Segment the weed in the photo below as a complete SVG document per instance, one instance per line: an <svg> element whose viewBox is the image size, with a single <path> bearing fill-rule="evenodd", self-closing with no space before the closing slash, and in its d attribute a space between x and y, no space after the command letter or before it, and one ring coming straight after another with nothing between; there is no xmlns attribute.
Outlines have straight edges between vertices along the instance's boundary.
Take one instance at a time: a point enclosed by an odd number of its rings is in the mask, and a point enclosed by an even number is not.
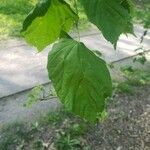
<svg viewBox="0 0 150 150"><path fill-rule="evenodd" d="M126 82L119 83L117 87L118 91L124 93L133 94L134 92L134 88L129 84L127 83L129 82L124 81Z"/></svg>
<svg viewBox="0 0 150 150"><path fill-rule="evenodd" d="M69 114L68 113L66 110L62 109L61 109L56 112L51 112L47 114L42 117L41 116L40 122L39 120L40 125L52 124L56 125L59 124L64 120L66 119L64 118L67 118Z"/></svg>
<svg viewBox="0 0 150 150"><path fill-rule="evenodd" d="M77 139L70 138L72 137L70 135L66 135L60 134L57 141L56 140L56 145L57 149L62 150L74 150L78 148L80 144L80 141Z"/></svg>
<svg viewBox="0 0 150 150"><path fill-rule="evenodd" d="M104 122L108 117L109 115L107 111L105 110L99 115L101 116L97 119L101 122Z"/></svg>
<svg viewBox="0 0 150 150"><path fill-rule="evenodd" d="M25 126L21 124L17 123L11 125L9 125L2 130L2 135L0 141L0 149L3 150L8 150L12 149L13 145L17 145L18 147L22 147L23 145L23 144L24 139L25 141L29 141L30 139L30 135L29 137L30 133L29 132Z"/></svg>
<svg viewBox="0 0 150 150"><path fill-rule="evenodd" d="M141 86L149 83L150 79L150 72L148 71L141 70L139 69L135 69L131 66L124 66L126 67L122 67L121 70L123 75L126 79L126 83L128 83L128 85L135 86Z"/></svg>
<svg viewBox="0 0 150 150"><path fill-rule="evenodd" d="M32 107L32 105L41 99L41 95L43 92L44 87L42 85L38 85L34 87L31 91L28 96L28 98L25 104L23 105L26 107Z"/></svg>
<svg viewBox="0 0 150 150"><path fill-rule="evenodd" d="M44 150L43 143L39 138L38 140L34 141L32 145L32 149L35 150Z"/></svg>
<svg viewBox="0 0 150 150"><path fill-rule="evenodd" d="M138 51L139 52L138 55L134 57L133 62L138 62L143 65L145 64L147 60L145 54L146 50L142 47L139 48L134 51Z"/></svg>
<svg viewBox="0 0 150 150"><path fill-rule="evenodd" d="M31 127L31 131L38 131L39 127L39 123L37 122L33 123L32 122L30 129Z"/></svg>
<svg viewBox="0 0 150 150"><path fill-rule="evenodd" d="M73 136L80 136L85 134L87 127L88 126L84 123L82 123L78 124L80 123L76 123L72 125L69 130L70 130L69 133Z"/></svg>

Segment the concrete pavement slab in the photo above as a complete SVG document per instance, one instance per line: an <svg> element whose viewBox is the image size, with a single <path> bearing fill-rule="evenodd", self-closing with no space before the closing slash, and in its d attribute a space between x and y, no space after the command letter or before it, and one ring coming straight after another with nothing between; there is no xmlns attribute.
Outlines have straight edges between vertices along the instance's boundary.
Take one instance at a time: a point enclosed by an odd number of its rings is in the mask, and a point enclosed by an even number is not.
<svg viewBox="0 0 150 150"><path fill-rule="evenodd" d="M24 40L17 39L19 40L10 39L12 40L5 41L1 41L0 44L0 97L4 97L24 90L31 88L38 84L41 84L49 82L47 71L46 69L47 59L48 52L51 50L51 46L47 47L44 52L38 53L37 53L36 49L27 45ZM144 29L140 26L135 25L135 33L137 37L130 35L128 37L124 36L124 35L120 37L120 39L118 43L117 50L114 50L112 45L104 39L102 35L96 30L91 31L86 33L81 34L81 41L82 41L90 48L94 50L98 50L102 53L104 57L107 62L111 62L116 61L135 55L137 52L134 51L135 49L140 47L143 46L146 50L150 50L150 31L145 37L142 45L140 44L140 40L138 39L142 36Z"/></svg>

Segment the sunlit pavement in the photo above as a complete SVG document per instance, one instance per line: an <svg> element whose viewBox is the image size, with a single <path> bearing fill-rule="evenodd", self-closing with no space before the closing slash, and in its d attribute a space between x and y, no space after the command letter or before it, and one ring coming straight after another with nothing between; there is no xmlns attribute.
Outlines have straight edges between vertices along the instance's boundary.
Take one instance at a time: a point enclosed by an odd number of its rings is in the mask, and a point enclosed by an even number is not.
<svg viewBox="0 0 150 150"><path fill-rule="evenodd" d="M36 49L29 46L22 40L12 39L13 40L1 41L0 44L0 97L4 97L33 87L34 86L38 84L45 83L49 82L49 81L46 68L47 61L47 57L48 53L51 48L51 46L47 47L44 52L38 53L37 53ZM112 45L105 40L100 33L96 30L95 29L86 33L81 34L81 41L83 41L90 49L95 50L99 50L103 55L103 56L107 62L112 62L116 61L136 55L137 53L136 49L142 46L143 46L145 50L150 50L150 33L149 31L147 37L146 35L142 44L140 44L140 37L142 36L143 32L143 28L139 26L135 26L135 33L136 37L132 35L125 36L125 35L121 36L116 50L114 50Z"/></svg>

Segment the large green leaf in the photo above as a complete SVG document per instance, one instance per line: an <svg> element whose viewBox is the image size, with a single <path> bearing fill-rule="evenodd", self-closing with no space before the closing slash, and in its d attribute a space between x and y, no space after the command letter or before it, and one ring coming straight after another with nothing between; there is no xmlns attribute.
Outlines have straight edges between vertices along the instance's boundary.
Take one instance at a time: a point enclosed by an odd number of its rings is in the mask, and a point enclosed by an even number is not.
<svg viewBox="0 0 150 150"><path fill-rule="evenodd" d="M43 50L44 48L55 41L60 37L60 33L63 31L68 32L72 26L74 22L78 20L78 16L72 11L69 5L62 0L44 0L40 2L42 3L38 3L34 10L29 14L25 20L23 25L22 34L25 38L28 43L38 48L39 51Z"/></svg>
<svg viewBox="0 0 150 150"><path fill-rule="evenodd" d="M83 5L88 18L94 24L101 30L105 38L113 44L116 45L118 39L121 33L133 33L133 26L131 20L132 4L130 0L81 0L82 5Z"/></svg>
<svg viewBox="0 0 150 150"><path fill-rule="evenodd" d="M62 39L59 43L55 44L49 54L48 61L48 66L47 66L49 74L49 78L51 79L58 96L62 102L66 107L68 109L78 115L90 121L95 121L98 114L102 112L104 108L105 104L105 99L112 94L112 87L110 75L105 63L102 59L99 58L82 43L76 41L71 39Z"/></svg>

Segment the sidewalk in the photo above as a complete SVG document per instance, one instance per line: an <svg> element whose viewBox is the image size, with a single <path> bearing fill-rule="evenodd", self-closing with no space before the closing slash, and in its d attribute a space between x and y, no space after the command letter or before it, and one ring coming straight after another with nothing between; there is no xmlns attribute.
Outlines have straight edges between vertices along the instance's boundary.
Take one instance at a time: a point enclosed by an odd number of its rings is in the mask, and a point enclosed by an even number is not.
<svg viewBox="0 0 150 150"><path fill-rule="evenodd" d="M0 41L0 94L0 98L31 88L36 85L45 83L49 82L49 81L46 68L47 61L47 57L48 53L51 48L51 46L50 46L40 53L37 53L36 49L29 46L22 40L15 40L11 39L13 40L4 41ZM136 55L135 49L139 48L141 46L138 39L140 38L143 33L143 28L139 26L135 26L135 33L137 37L137 38L131 35L127 37L123 35L120 39L118 43L117 50L114 50L112 45L106 41L98 31L94 30L87 33L83 33L81 36L81 41L82 41L90 48L94 50L99 50L103 54L106 61L108 62L112 62L127 58L131 56ZM150 32L148 32L148 34L145 38L142 45L146 50L150 50Z"/></svg>

